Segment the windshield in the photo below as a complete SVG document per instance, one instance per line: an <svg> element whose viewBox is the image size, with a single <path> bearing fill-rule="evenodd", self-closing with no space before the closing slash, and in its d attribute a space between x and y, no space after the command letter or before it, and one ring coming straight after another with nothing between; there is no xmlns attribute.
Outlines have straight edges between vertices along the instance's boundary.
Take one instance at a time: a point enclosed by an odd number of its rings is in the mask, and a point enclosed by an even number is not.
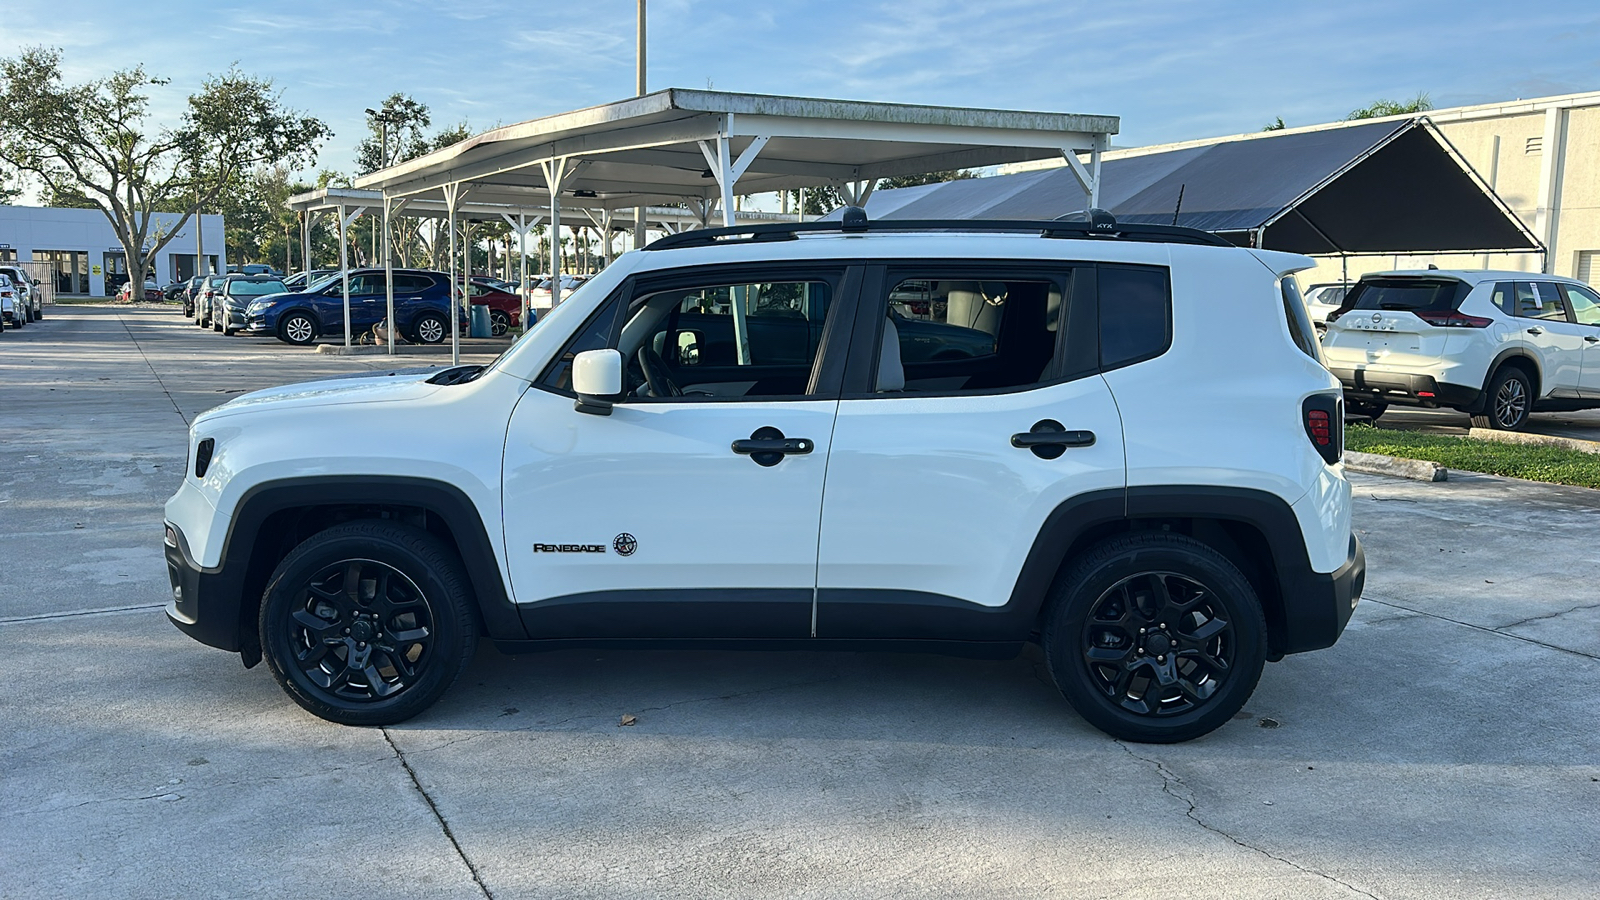
<svg viewBox="0 0 1600 900"><path fill-rule="evenodd" d="M282 281L247 281L237 280L230 283L227 290L230 295L237 296L252 296L286 292L286 288Z"/></svg>
<svg viewBox="0 0 1600 900"><path fill-rule="evenodd" d="M1423 279L1407 278L1363 280L1354 287L1341 305L1341 309L1454 312L1469 291L1470 285L1451 279Z"/></svg>
<svg viewBox="0 0 1600 900"><path fill-rule="evenodd" d="M305 292L310 293L314 293L322 291L341 279L339 273L320 277L305 288Z"/></svg>

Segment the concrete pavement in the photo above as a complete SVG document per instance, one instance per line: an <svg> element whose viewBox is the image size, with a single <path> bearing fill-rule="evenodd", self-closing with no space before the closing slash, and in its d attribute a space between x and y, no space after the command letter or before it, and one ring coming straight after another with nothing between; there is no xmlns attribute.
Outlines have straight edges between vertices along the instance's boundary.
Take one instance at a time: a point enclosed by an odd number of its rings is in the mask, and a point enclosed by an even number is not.
<svg viewBox="0 0 1600 900"><path fill-rule="evenodd" d="M330 356L197 330L162 310L55 308L47 321L4 337L0 367L0 897L352 895L423 897L926 896L1279 898L1592 897L1600 851L1600 596L1600 503L1595 492L1472 476L1433 485L1357 476L1357 519L1372 567L1366 597L1337 647L1270 665L1244 714L1211 736L1178 747L1119 744L1082 723L1047 683L1037 653L1001 663L917 655L579 651L508 657L486 647L438 707L392 729L342 729L301 713L260 668L192 642L165 622L159 509L181 475L185 421L237 390L383 366L381 358Z"/></svg>

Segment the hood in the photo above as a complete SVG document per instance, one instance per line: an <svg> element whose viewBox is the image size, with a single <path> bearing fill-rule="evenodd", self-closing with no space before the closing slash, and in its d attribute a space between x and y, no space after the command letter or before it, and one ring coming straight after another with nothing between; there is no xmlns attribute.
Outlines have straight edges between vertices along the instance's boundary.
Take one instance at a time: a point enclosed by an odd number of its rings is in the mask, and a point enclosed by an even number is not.
<svg viewBox="0 0 1600 900"><path fill-rule="evenodd" d="M260 302L269 304L292 298L304 298L309 296L303 292L285 291L287 292L260 295L252 297L245 301L245 305L256 302Z"/></svg>
<svg viewBox="0 0 1600 900"><path fill-rule="evenodd" d="M337 376L317 381L291 384L248 393L205 412L194 421L196 426L224 417L264 409L306 408L361 403L410 401L426 397L441 389L440 385L427 383L428 379L444 370L430 367Z"/></svg>

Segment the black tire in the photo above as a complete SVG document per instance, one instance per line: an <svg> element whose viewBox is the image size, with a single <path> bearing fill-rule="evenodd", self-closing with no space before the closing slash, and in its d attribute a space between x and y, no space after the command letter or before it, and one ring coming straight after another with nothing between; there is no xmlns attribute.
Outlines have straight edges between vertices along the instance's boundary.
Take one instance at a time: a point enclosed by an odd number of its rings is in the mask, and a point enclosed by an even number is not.
<svg viewBox="0 0 1600 900"><path fill-rule="evenodd" d="M1484 397L1484 408L1481 413L1473 415L1471 420L1474 427L1511 431L1518 431L1525 427L1532 409L1533 393L1530 379L1523 370L1515 366L1503 366L1491 378Z"/></svg>
<svg viewBox="0 0 1600 900"><path fill-rule="evenodd" d="M212 318L212 330L216 332L223 332L224 328L223 321L214 314Z"/></svg>
<svg viewBox="0 0 1600 900"><path fill-rule="evenodd" d="M273 676L296 703L316 716L340 724L374 726L394 724L413 717L436 702L455 681L475 651L478 630L468 578L459 558L436 537L418 528L386 521L366 520L343 524L319 533L295 548L276 568L266 588L258 619L260 646Z"/></svg>
<svg viewBox="0 0 1600 900"><path fill-rule="evenodd" d="M417 343L426 344L439 344L449 335L444 318L434 313L424 313L415 319L412 329L414 339Z"/></svg>
<svg viewBox="0 0 1600 900"><path fill-rule="evenodd" d="M505 335L510 330L510 318L508 314L499 310L491 310L490 314L491 336L498 337Z"/></svg>
<svg viewBox="0 0 1600 900"><path fill-rule="evenodd" d="M279 339L287 343L298 346L305 346L314 342L318 333L316 324L309 314L297 310L286 315L279 321L278 334Z"/></svg>
<svg viewBox="0 0 1600 900"><path fill-rule="evenodd" d="M13 328L20 329L26 325L27 321L27 317L25 312L19 308L14 308L13 320Z"/></svg>
<svg viewBox="0 0 1600 900"><path fill-rule="evenodd" d="M1246 577L1216 550L1191 538L1166 532L1145 532L1114 537L1094 546L1071 563L1053 589L1042 638L1051 678L1069 702L1089 723L1117 739L1145 743L1173 743L1197 738L1223 725L1243 707L1258 682L1266 657L1266 626L1260 602ZM1161 675L1173 680L1162 686Z"/></svg>

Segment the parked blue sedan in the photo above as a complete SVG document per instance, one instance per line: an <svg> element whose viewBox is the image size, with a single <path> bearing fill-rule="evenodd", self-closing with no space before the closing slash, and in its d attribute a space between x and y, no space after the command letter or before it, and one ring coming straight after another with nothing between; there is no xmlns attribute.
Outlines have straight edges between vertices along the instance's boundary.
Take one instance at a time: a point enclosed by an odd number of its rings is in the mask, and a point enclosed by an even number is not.
<svg viewBox="0 0 1600 900"><path fill-rule="evenodd" d="M341 277L336 273L313 284L303 291L270 295L251 302L246 310L245 333L270 334L289 344L309 345L319 337L344 337L344 312ZM394 273L394 298L397 333L412 342L429 344L442 342L449 334L446 324L449 318L448 274L424 270L396 269ZM353 334L363 334L385 319L388 306L384 269L358 269L349 272L350 318ZM466 324L466 311L458 310L457 328Z"/></svg>

